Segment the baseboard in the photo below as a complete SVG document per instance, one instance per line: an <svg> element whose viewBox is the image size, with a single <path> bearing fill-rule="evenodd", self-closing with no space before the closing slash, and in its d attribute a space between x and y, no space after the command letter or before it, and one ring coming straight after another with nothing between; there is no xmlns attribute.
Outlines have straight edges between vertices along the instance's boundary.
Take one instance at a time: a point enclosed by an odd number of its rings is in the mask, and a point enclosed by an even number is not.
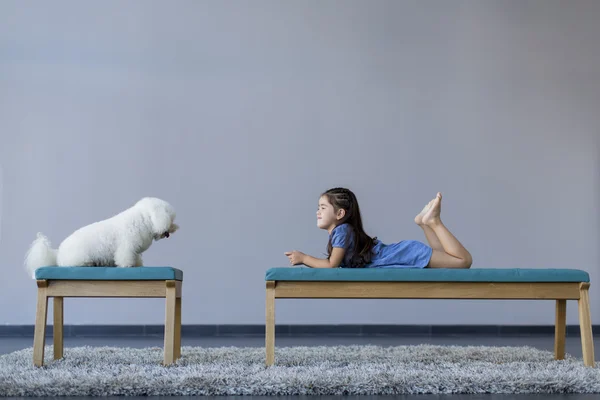
<svg viewBox="0 0 600 400"><path fill-rule="evenodd" d="M539 335L544 336L554 335L554 325L380 325L358 325L342 324L340 325L276 325L276 336L283 336L412 336L429 337L458 335L492 336L499 337ZM64 337L85 337L162 336L164 332L164 325L64 325ZM221 337L244 336L264 336L265 325L182 325L182 337ZM34 325L2 325L0 329L0 337L33 337ZM579 337L580 329L578 325L568 325L566 329L567 337L574 336ZM46 331L47 336L52 336L52 325L48 325ZM593 333L600 333L600 325L593 325Z"/></svg>

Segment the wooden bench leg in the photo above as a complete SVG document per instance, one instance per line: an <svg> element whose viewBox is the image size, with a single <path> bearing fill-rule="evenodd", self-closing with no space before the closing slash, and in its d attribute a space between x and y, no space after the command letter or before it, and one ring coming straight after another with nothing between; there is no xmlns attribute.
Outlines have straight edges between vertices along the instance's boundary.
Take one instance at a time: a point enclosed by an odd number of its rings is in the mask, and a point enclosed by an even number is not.
<svg viewBox="0 0 600 400"><path fill-rule="evenodd" d="M595 367L594 354L594 347L590 314L589 295L589 288L590 284L586 282L580 283L580 297L578 301L579 318L580 326L580 332L582 344L582 349L584 364L591 367Z"/></svg>
<svg viewBox="0 0 600 400"><path fill-rule="evenodd" d="M559 360L563 360L565 357L565 348L566 326L566 300L560 299L556 301L555 331L555 346L554 344L555 359Z"/></svg>
<svg viewBox="0 0 600 400"><path fill-rule="evenodd" d="M47 290L48 282L45 280L38 280L37 283L38 288L37 295L36 322L35 321L33 359L34 365L39 367L43 366L45 341L45 334L47 319L47 309L48 303Z"/></svg>
<svg viewBox="0 0 600 400"><path fill-rule="evenodd" d="M53 310L53 345L54 359L57 360L63 358L63 321L63 311L64 297L54 297Z"/></svg>
<svg viewBox="0 0 600 400"><path fill-rule="evenodd" d="M181 356L181 308L182 300L181 296L176 298L175 315L175 326L174 349L174 355L175 359L179 359Z"/></svg>
<svg viewBox="0 0 600 400"><path fill-rule="evenodd" d="M174 363L175 359L175 344L176 298L176 281L166 281L166 313L165 320L164 343L164 365L169 365Z"/></svg>
<svg viewBox="0 0 600 400"><path fill-rule="evenodd" d="M274 349L275 335L275 281L266 281L266 324L265 331L266 365L270 366L274 364L275 354L274 355L275 347Z"/></svg>

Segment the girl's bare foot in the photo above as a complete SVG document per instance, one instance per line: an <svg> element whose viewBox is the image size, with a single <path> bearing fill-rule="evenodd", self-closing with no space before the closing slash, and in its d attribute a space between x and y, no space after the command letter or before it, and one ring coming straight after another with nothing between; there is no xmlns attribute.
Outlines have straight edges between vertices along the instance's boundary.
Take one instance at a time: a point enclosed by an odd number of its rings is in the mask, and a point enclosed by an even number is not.
<svg viewBox="0 0 600 400"><path fill-rule="evenodd" d="M441 213L441 204L442 196L440 192L438 192L436 198L430 202L430 206L422 217L421 223L428 226L438 225L441 221L440 215Z"/></svg>
<svg viewBox="0 0 600 400"><path fill-rule="evenodd" d="M422 210L415 218L414 220L417 225L422 226L423 224L422 220L424 216L431 206L431 205L433 201L432 199Z"/></svg>

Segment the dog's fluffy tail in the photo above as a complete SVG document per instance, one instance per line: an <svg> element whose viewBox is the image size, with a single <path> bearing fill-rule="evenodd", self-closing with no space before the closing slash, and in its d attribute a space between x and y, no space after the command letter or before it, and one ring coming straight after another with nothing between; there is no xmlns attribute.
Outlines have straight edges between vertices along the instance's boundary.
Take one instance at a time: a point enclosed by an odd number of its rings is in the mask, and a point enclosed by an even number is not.
<svg viewBox="0 0 600 400"><path fill-rule="evenodd" d="M25 261L25 267L29 275L35 280L35 269L46 266L55 266L57 261L57 255L56 257L57 250L52 249L49 239L41 233L38 233L36 240L34 240L26 254Z"/></svg>

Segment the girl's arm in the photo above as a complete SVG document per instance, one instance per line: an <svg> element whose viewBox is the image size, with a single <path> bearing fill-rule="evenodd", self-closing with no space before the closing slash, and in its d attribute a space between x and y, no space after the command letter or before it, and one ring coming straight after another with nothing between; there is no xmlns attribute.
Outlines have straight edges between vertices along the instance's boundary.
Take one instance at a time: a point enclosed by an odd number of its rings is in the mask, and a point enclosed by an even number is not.
<svg viewBox="0 0 600 400"><path fill-rule="evenodd" d="M329 259L325 259L317 258L305 254L298 251L287 252L284 254L290 258L291 265L303 264L309 267L314 268L337 268L341 263L344 257L345 249L337 247L334 247L331 255Z"/></svg>

